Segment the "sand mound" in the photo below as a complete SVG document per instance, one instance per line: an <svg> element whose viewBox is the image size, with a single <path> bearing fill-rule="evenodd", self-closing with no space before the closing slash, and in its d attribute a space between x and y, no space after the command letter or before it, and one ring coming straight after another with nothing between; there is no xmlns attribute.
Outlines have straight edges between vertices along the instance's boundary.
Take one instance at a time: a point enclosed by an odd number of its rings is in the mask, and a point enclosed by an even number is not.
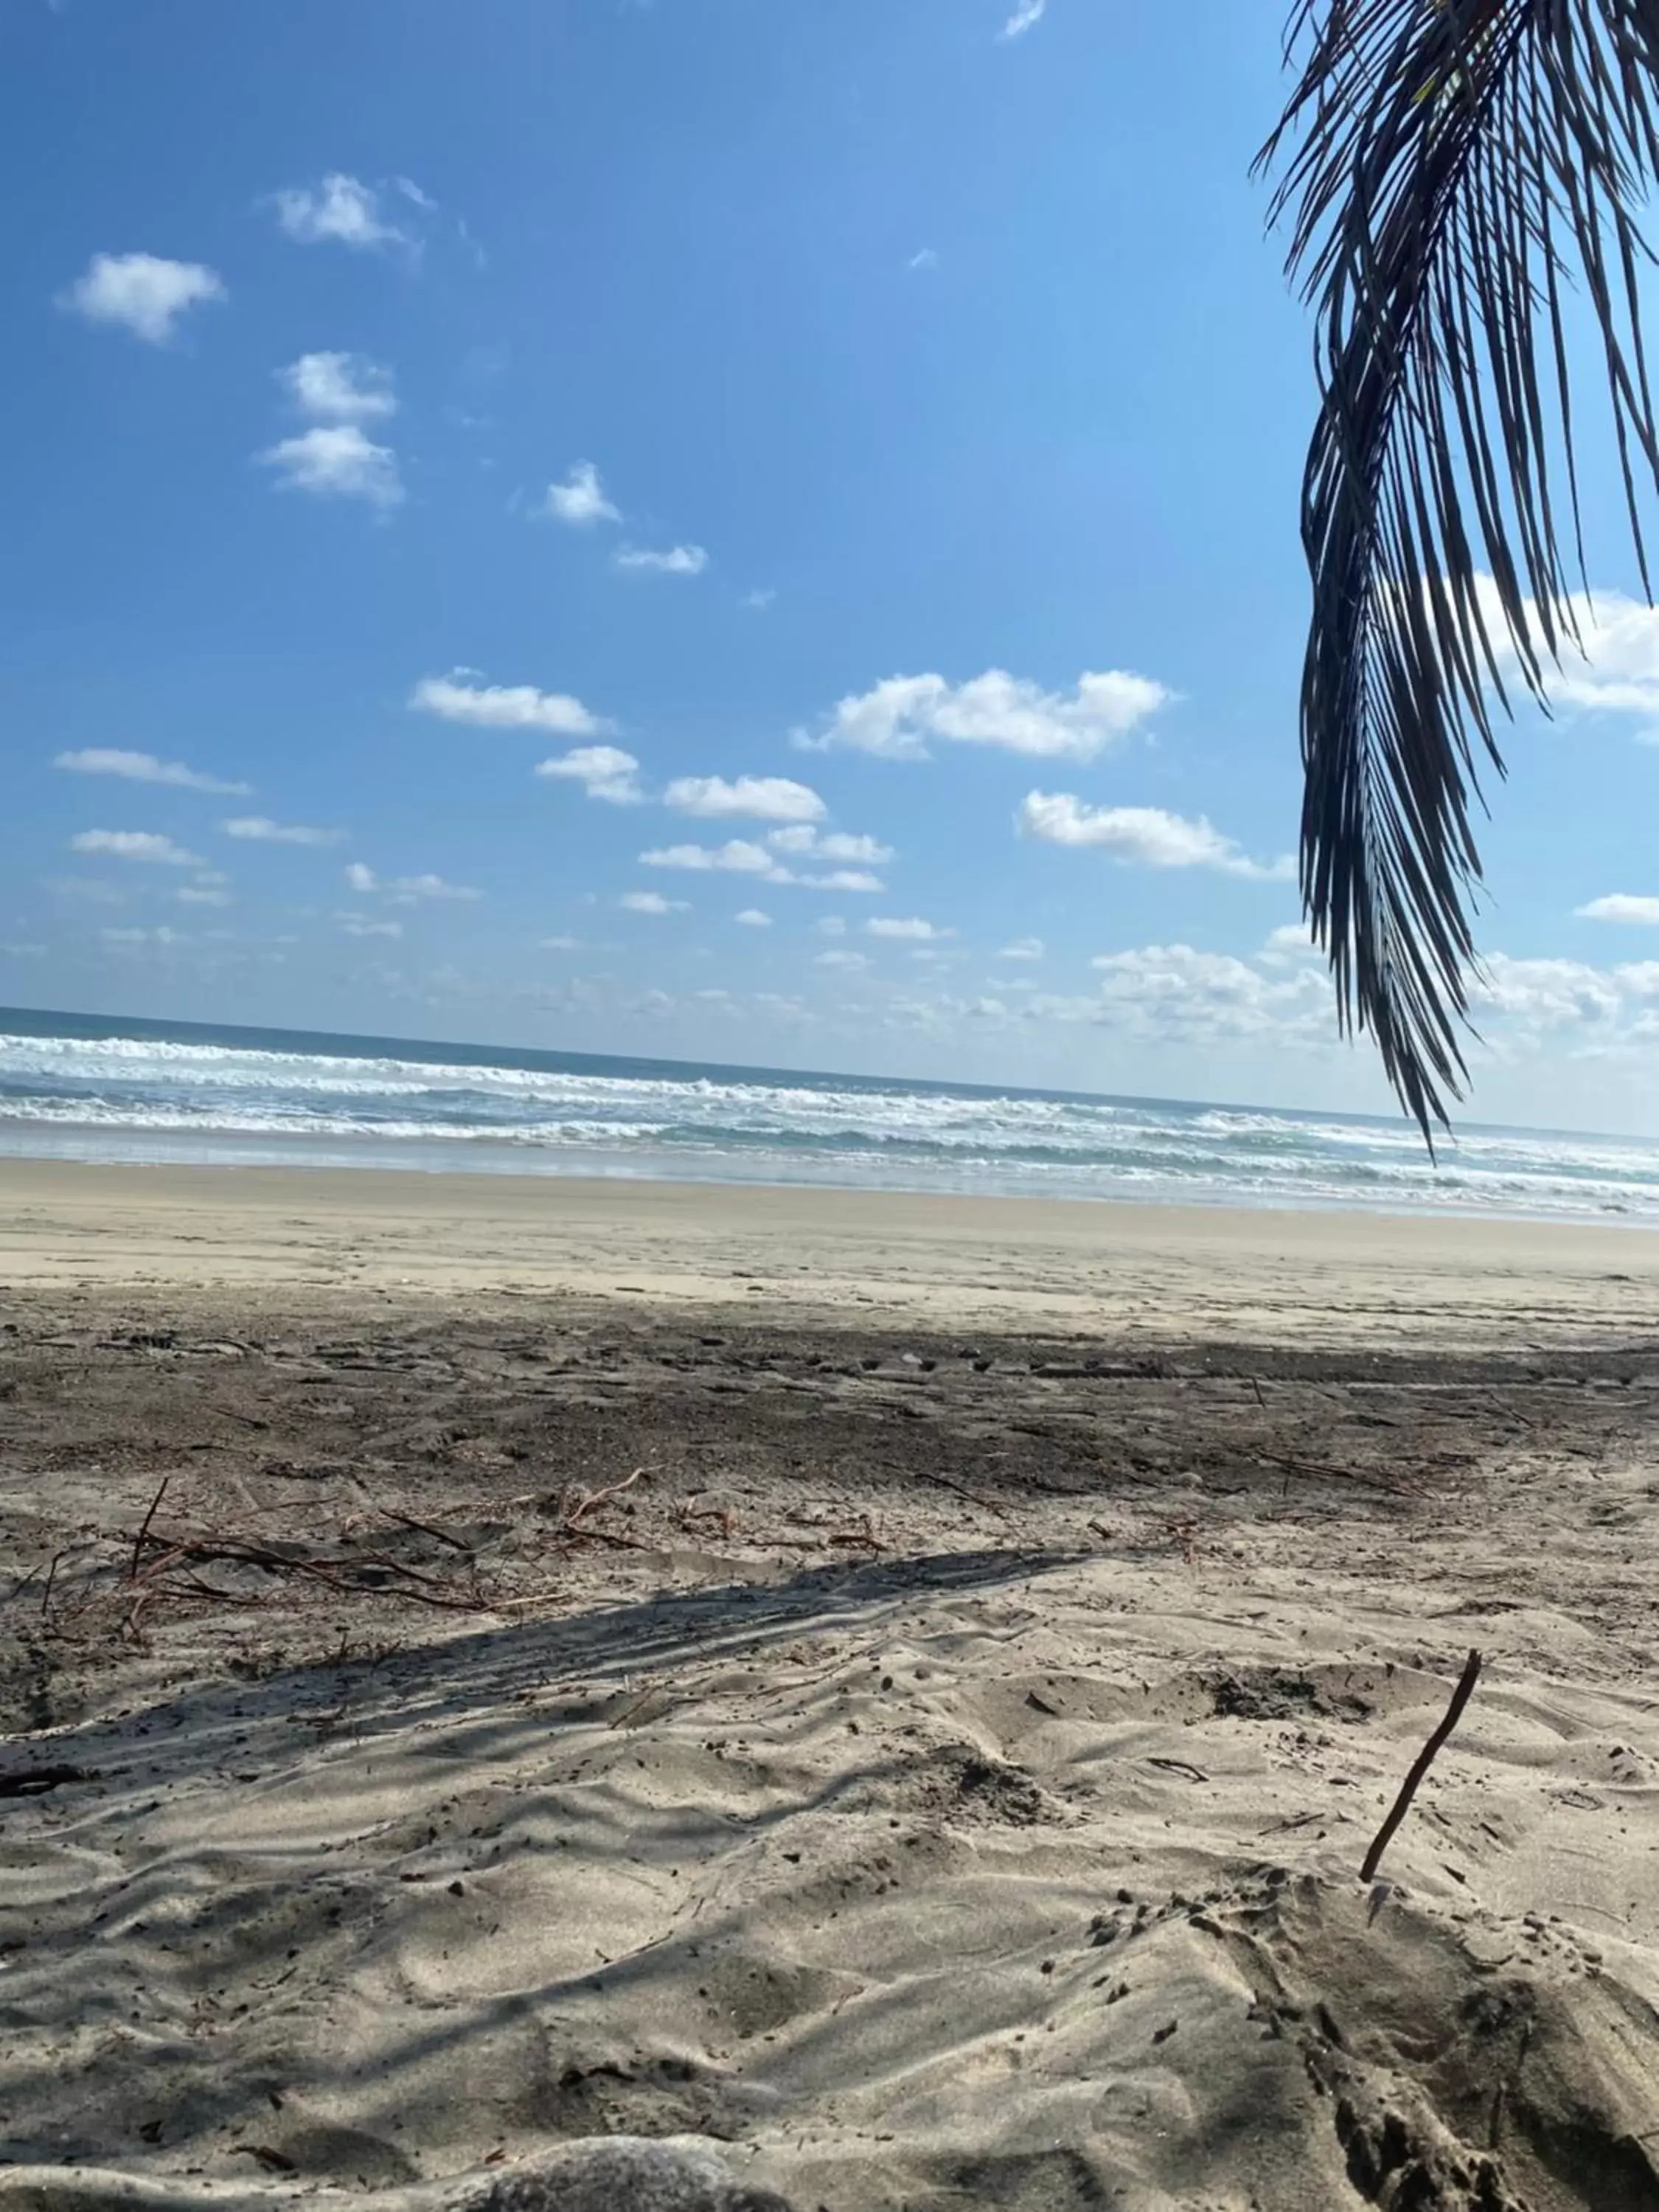
<svg viewBox="0 0 1659 2212"><path fill-rule="evenodd" d="M1544 1681L1520 1648L1502 1653L1374 1890L1353 1869L1392 1785L1439 1708L1454 1653L1421 1650L1394 1596L1258 1560L1203 1565L991 1553L831 1571L489 1631L386 1660L185 1695L36 1741L96 1778L12 1806L4 1829L3 2016L9 2212L104 2212L113 2184L41 2165L112 2163L173 2193L207 2176L242 2202L328 2185L406 2196L423 2184L595 2136L720 2138L738 2178L805 2209L1322 2212L1354 2201L1456 2212L1616 2212L1659 2205L1659 2037L1652 1924L1654 1713L1615 1685Z"/></svg>

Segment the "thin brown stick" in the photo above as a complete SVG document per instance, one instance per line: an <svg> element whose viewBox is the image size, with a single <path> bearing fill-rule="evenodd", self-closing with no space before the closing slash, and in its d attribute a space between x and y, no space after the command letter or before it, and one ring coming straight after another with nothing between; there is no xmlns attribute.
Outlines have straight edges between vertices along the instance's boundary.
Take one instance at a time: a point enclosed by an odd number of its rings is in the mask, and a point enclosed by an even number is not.
<svg viewBox="0 0 1659 2212"><path fill-rule="evenodd" d="M1471 1650L1446 1713L1428 1740L1409 1772L1395 1802L1367 1852L1359 1873L1363 1883L1373 1880L1381 1859L1409 1808L1417 1790L1440 1749L1453 1732L1473 1693L1481 1669L1482 1656L1479 1650Z"/></svg>
<svg viewBox="0 0 1659 2212"><path fill-rule="evenodd" d="M475 1556L474 1547L462 1539L436 1525L389 1506L382 1506L377 1509L385 1517L422 1533L428 1534L441 1542L460 1552L470 1559Z"/></svg>
<svg viewBox="0 0 1659 2212"><path fill-rule="evenodd" d="M585 1516L597 1505L629 1490L643 1477L647 1470L641 1465L624 1479L614 1485L579 1496L575 1503L565 1510L562 1516L562 1525L566 1531L575 1532Z"/></svg>
<svg viewBox="0 0 1659 2212"><path fill-rule="evenodd" d="M130 1582L137 1580L142 1552L153 1519L161 1504L170 1480L170 1476L164 1476L145 1516L135 1539L128 1578Z"/></svg>

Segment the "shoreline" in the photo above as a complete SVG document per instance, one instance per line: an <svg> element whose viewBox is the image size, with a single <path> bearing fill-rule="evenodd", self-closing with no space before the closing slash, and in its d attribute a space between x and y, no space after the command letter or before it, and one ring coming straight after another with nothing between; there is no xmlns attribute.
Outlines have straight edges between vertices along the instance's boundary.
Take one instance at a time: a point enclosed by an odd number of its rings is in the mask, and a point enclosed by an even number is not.
<svg viewBox="0 0 1659 2212"><path fill-rule="evenodd" d="M914 1325L1086 1331L1120 1339L1396 1343L1592 1341L1647 1338L1659 1313L1659 1235L1634 1227L1230 1207L557 1177L429 1174L416 1180L368 1169L117 1166L0 1158L0 1280L14 1291L75 1285L141 1289L349 1291L466 1299L490 1294L727 1309L836 1322L890 1315Z"/></svg>

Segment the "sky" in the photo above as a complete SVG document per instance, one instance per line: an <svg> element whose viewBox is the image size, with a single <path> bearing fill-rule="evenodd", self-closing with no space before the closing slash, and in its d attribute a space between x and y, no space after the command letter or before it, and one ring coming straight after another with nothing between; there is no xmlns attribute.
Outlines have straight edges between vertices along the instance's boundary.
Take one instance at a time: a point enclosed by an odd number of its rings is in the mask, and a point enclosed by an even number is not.
<svg viewBox="0 0 1659 2212"><path fill-rule="evenodd" d="M0 813L0 1004L1388 1112L1370 1049L1344 1043L1298 915L1297 694L1308 596L1296 521L1312 405L1311 337L1249 165L1281 100L1280 0L0 0L0 173L15 221L0 246L9 341L0 698L9 802ZM1471 1115L1536 1124L1659 1131L1659 622L1637 595L1609 452L1584 453L1591 653L1555 682L1553 718L1522 714L1491 789Z"/></svg>

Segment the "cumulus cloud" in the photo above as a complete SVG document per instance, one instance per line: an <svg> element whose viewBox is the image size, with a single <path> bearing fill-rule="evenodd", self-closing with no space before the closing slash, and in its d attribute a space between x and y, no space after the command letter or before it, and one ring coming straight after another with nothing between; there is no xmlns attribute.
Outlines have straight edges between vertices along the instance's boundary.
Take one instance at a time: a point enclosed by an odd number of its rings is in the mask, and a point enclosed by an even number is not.
<svg viewBox="0 0 1659 2212"><path fill-rule="evenodd" d="M285 824L264 817L244 817L225 820L219 825L225 835L237 840L308 847L329 846L343 841L344 831L298 824Z"/></svg>
<svg viewBox="0 0 1659 2212"><path fill-rule="evenodd" d="M106 748L89 748L59 753L52 763L58 769L84 775L112 776L139 782L198 791L219 795L247 795L252 787L245 783L222 780L191 769L181 763L167 763L143 751Z"/></svg>
<svg viewBox="0 0 1659 2212"><path fill-rule="evenodd" d="M688 902L668 899L656 891L633 891L623 895L617 902L624 910L642 915L659 916L690 910Z"/></svg>
<svg viewBox="0 0 1659 2212"><path fill-rule="evenodd" d="M1099 848L1120 861L1163 868L1206 867L1231 875L1260 880L1284 880L1294 874L1293 864L1288 858L1265 864L1251 860L1204 818L1184 817L1158 807L1091 807L1073 794L1031 792L1024 799L1015 820L1020 835L1066 847Z"/></svg>
<svg viewBox="0 0 1659 2212"><path fill-rule="evenodd" d="M599 522L621 523L621 512L605 495L598 469L591 460L574 461L563 481L548 485L542 511L550 517L571 527L586 527Z"/></svg>
<svg viewBox="0 0 1659 2212"><path fill-rule="evenodd" d="M798 856L811 856L825 860L878 865L894 858L893 848L868 836L821 831L810 825L796 825L771 833L766 842L774 850Z"/></svg>
<svg viewBox="0 0 1659 2212"><path fill-rule="evenodd" d="M1101 977L1098 1002L1087 1018L1104 1020L1139 1036L1193 1042L1267 1036L1281 1046L1320 1042L1332 1034L1328 991L1322 978L1309 969L1285 978L1269 977L1244 960L1178 944L1147 946L1099 957L1091 963ZM1046 1002L1037 1000L1032 1011L1042 1012Z"/></svg>
<svg viewBox="0 0 1659 2212"><path fill-rule="evenodd" d="M457 668L446 676L424 678L415 685L409 702L410 708L453 721L489 728L533 730L569 738L605 734L615 726L591 712L580 700L569 695L546 693L529 685L491 685L475 680L476 672Z"/></svg>
<svg viewBox="0 0 1659 2212"><path fill-rule="evenodd" d="M400 939L404 933L403 923L395 921L380 919L349 912L343 912L335 916L337 924L343 934L359 939Z"/></svg>
<svg viewBox="0 0 1659 2212"><path fill-rule="evenodd" d="M853 951L830 950L814 956L814 965L823 969L848 973L866 971L870 964L866 956Z"/></svg>
<svg viewBox="0 0 1659 2212"><path fill-rule="evenodd" d="M294 404L307 414L337 421L363 421L392 416L398 408L390 370L358 355L338 350L306 353L275 373Z"/></svg>
<svg viewBox="0 0 1659 2212"><path fill-rule="evenodd" d="M738 924L749 927L763 929L771 927L773 924L771 916L760 909L750 908L739 911L734 918Z"/></svg>
<svg viewBox="0 0 1659 2212"><path fill-rule="evenodd" d="M866 934L879 939L921 943L935 943L956 935L954 929L940 927L921 917L883 917L870 918L864 925Z"/></svg>
<svg viewBox="0 0 1659 2212"><path fill-rule="evenodd" d="M603 744L574 749L568 754L542 761L534 771L538 777L580 781L588 798L619 805L640 804L645 796L638 780L639 763L634 756L616 746Z"/></svg>
<svg viewBox="0 0 1659 2212"><path fill-rule="evenodd" d="M1016 939L1001 948L998 957L1006 959L1025 962L1035 962L1043 958L1046 949L1042 939L1036 937L1025 937Z"/></svg>
<svg viewBox="0 0 1659 2212"><path fill-rule="evenodd" d="M166 836L147 832L94 829L75 834L69 842L69 849L78 854L110 857L144 863L170 866L202 868L206 863Z"/></svg>
<svg viewBox="0 0 1659 2212"><path fill-rule="evenodd" d="M1617 923L1650 926L1659 925L1659 896L1621 894L1607 895L1595 899L1575 909L1576 917Z"/></svg>
<svg viewBox="0 0 1659 2212"><path fill-rule="evenodd" d="M176 902L185 904L219 908L226 908L234 903L230 892L219 885L204 879L194 884L182 887L173 894Z"/></svg>
<svg viewBox="0 0 1659 2212"><path fill-rule="evenodd" d="M842 698L819 733L796 732L795 743L805 750L853 749L890 759L926 759L933 742L989 745L1024 756L1087 761L1124 738L1175 695L1154 680L1126 672L1085 672L1071 694L1046 692L1036 683L994 668L957 686L936 673L887 678L866 693Z"/></svg>
<svg viewBox="0 0 1659 2212"><path fill-rule="evenodd" d="M720 776L684 776L671 781L663 795L665 804L676 811L700 817L741 817L792 824L809 824L821 820L828 810L817 793L799 782L784 777L744 775L730 781Z"/></svg>
<svg viewBox="0 0 1659 2212"><path fill-rule="evenodd" d="M94 253L86 271L58 297L58 304L92 323L122 326L148 343L161 345L170 340L180 319L193 307L224 301L229 296L219 275L204 264L176 261L143 252L118 255Z"/></svg>
<svg viewBox="0 0 1659 2212"><path fill-rule="evenodd" d="M272 197L279 226L288 238L300 244L337 243L360 252L414 246L408 234L382 217L379 191L347 173L331 173L314 185L283 188Z"/></svg>
<svg viewBox="0 0 1659 2212"><path fill-rule="evenodd" d="M278 489L301 491L318 497L358 499L384 510L400 504L405 496L395 451L372 441L356 422L319 424L263 452L258 459L278 472Z"/></svg>
<svg viewBox="0 0 1659 2212"><path fill-rule="evenodd" d="M702 574L708 565L708 556L705 549L696 544L680 544L661 550L623 546L613 556L613 563L621 572L682 576L696 576Z"/></svg>
<svg viewBox="0 0 1659 2212"><path fill-rule="evenodd" d="M1613 978L1589 964L1567 959L1512 957L1500 952L1487 956L1469 983L1471 1005L1519 1018L1531 1027L1544 1029L1605 1020L1618 1012L1620 994Z"/></svg>
<svg viewBox="0 0 1659 2212"><path fill-rule="evenodd" d="M349 863L344 872L346 882L351 890L361 894L373 893L379 888L378 880L374 872L362 862Z"/></svg>

